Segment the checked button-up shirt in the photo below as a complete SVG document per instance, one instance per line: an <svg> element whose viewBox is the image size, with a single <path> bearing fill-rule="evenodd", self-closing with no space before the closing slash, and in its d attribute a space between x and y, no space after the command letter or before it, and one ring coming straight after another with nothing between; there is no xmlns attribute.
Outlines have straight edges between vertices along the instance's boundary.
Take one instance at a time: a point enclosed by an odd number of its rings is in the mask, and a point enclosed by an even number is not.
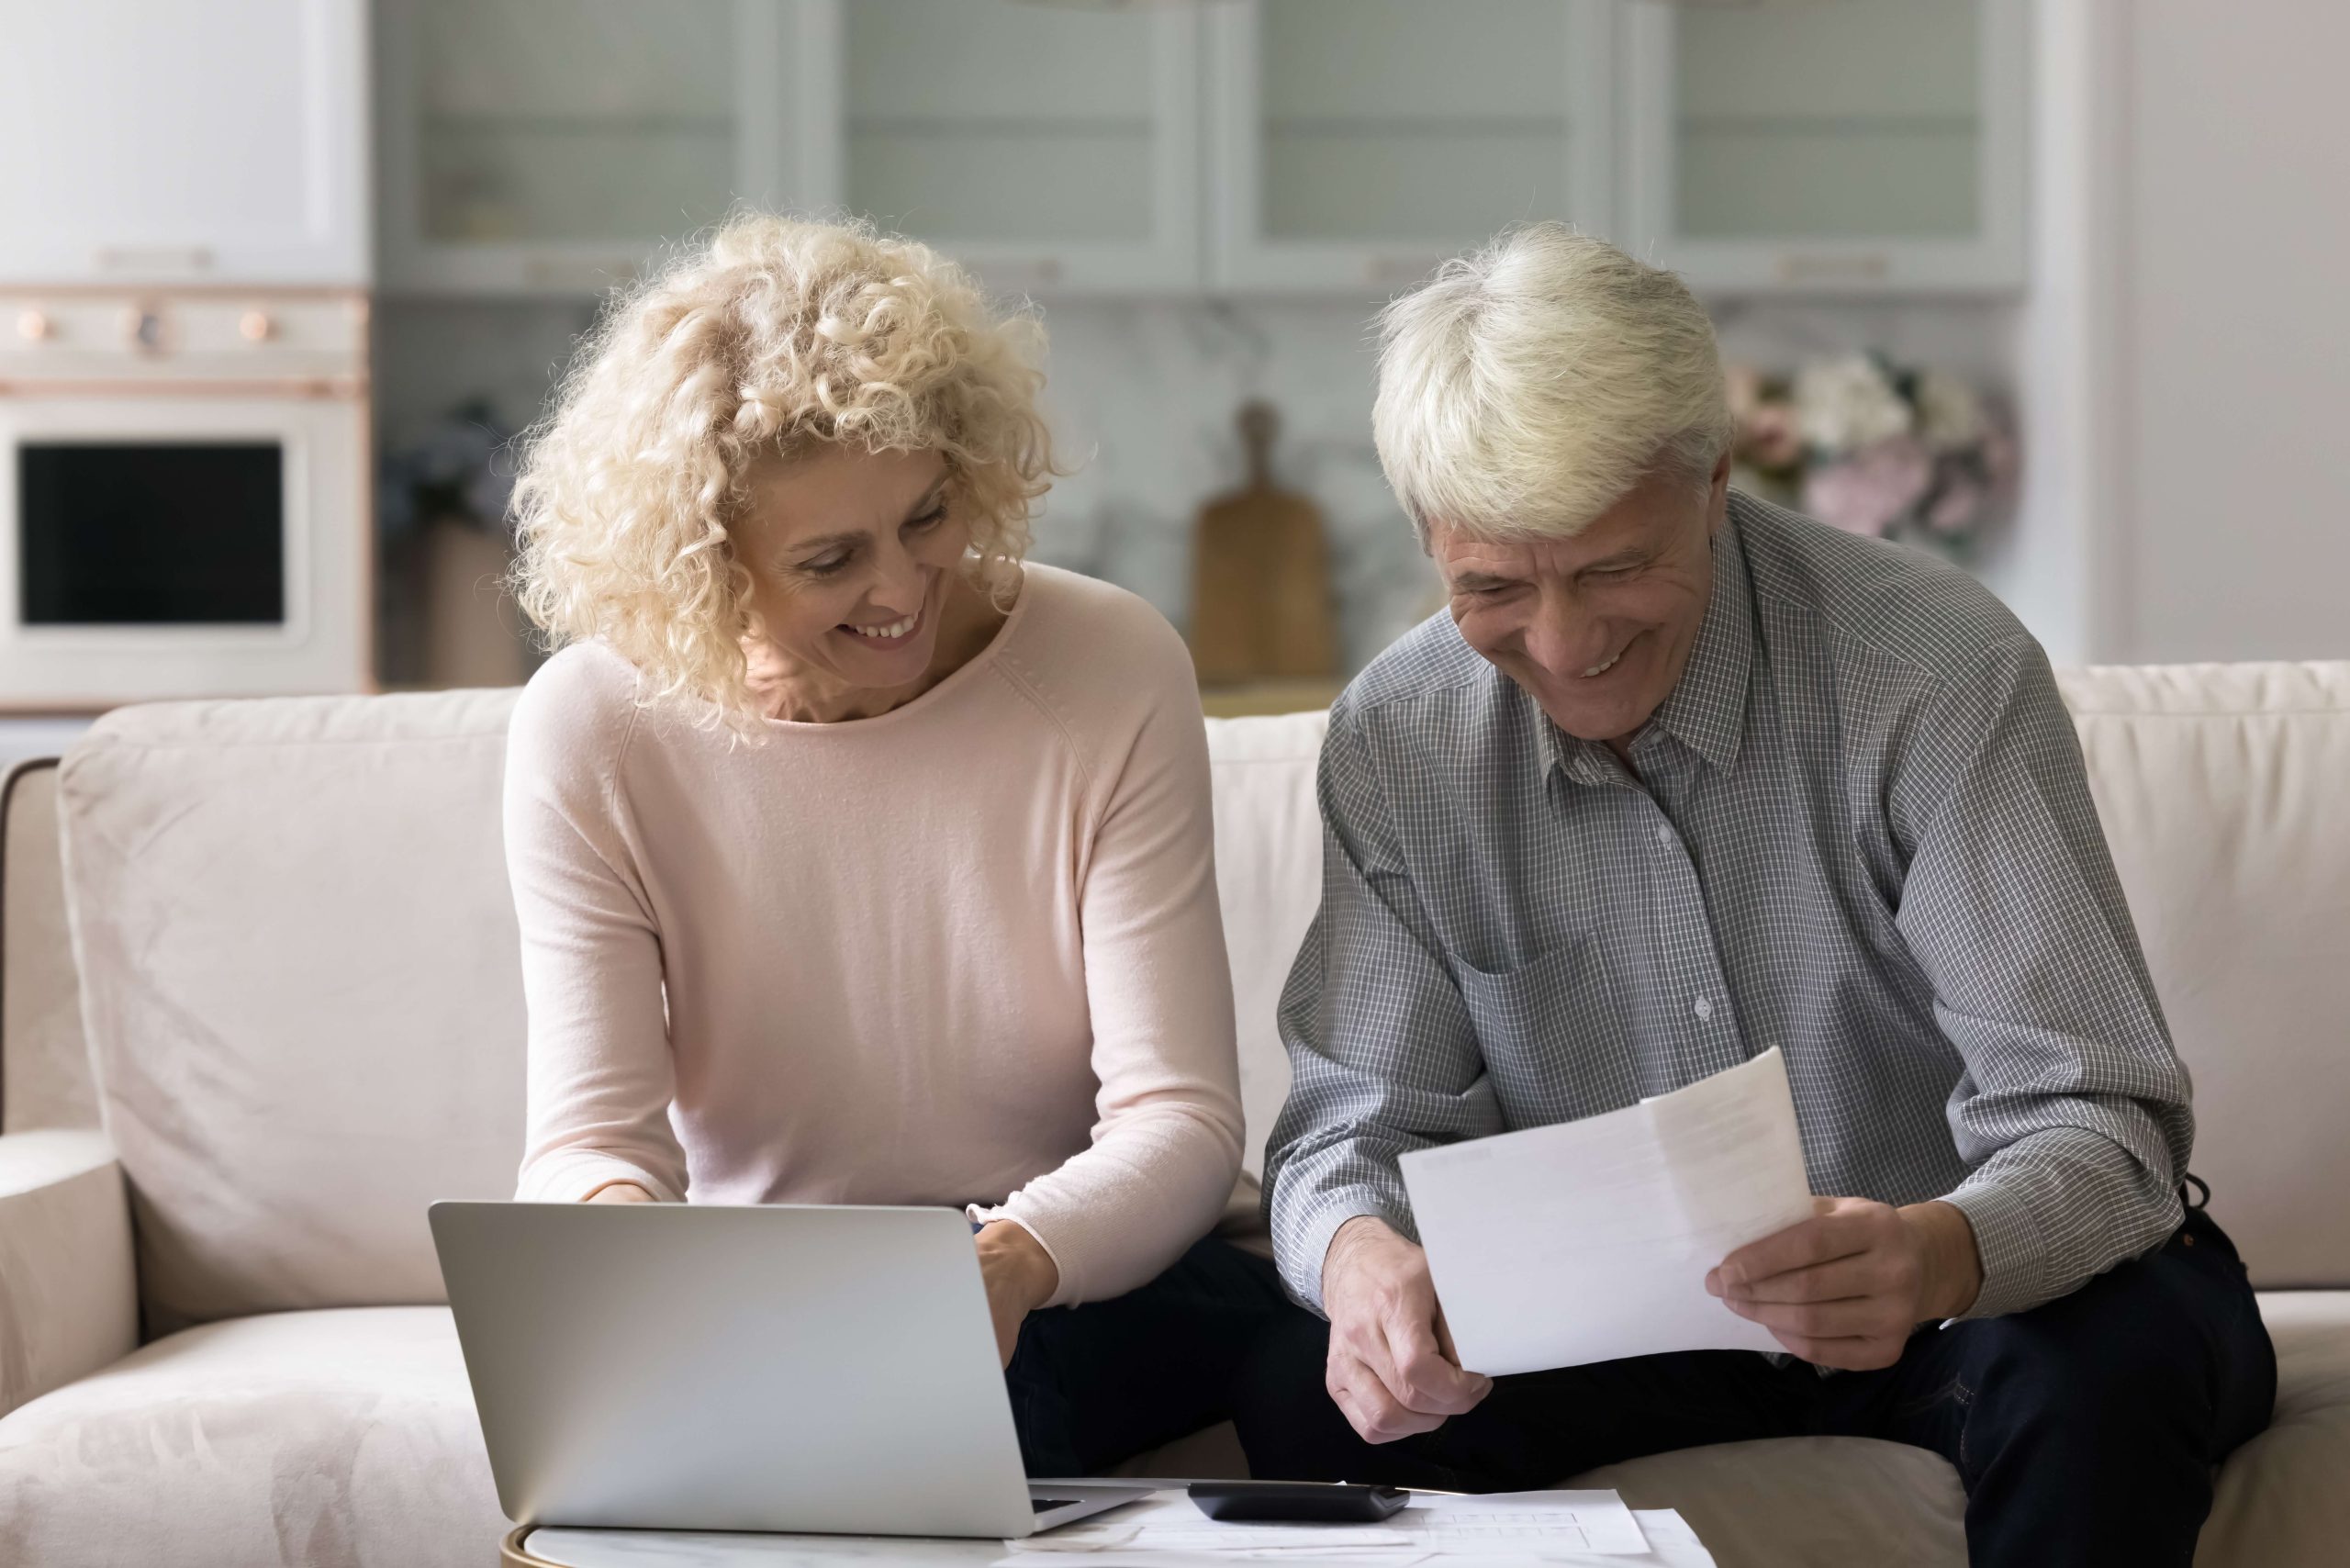
<svg viewBox="0 0 2350 1568"><path fill-rule="evenodd" d="M1282 1275L1295 1298L1318 1308L1322 1259L1337 1226L1365 1214L1416 1235L1396 1158L1415 1148L1605 1113L1680 1087L1777 1046L1785 1056L1812 1191L1902 1204L1943 1197L1970 1218L1984 1268L1975 1316L2019 1311L2054 1298L2171 1234L2192 1135L2188 1081L2171 1044L2092 803L2079 747L2043 652L2009 611L1964 573L1909 550L1858 539L1734 492L1715 545L1715 581L1686 672L1632 744L1629 771L1603 745L1566 737L1439 614L1383 653L1335 703L1318 778L1326 851L1322 902L1280 1003L1295 1085L1269 1142L1265 1196Z"/></svg>

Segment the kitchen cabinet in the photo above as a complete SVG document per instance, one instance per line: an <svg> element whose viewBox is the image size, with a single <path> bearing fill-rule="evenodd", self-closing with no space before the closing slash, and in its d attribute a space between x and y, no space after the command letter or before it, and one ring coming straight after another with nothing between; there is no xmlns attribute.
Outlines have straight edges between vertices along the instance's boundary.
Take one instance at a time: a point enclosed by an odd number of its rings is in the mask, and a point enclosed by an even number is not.
<svg viewBox="0 0 2350 1568"><path fill-rule="evenodd" d="M1198 16L1188 6L1074 10L1020 0L839 0L845 105L837 206L948 251L1001 290L1105 293L1195 289L1200 282Z"/></svg>
<svg viewBox="0 0 2350 1568"><path fill-rule="evenodd" d="M378 7L386 286L395 293L576 296L627 282L668 242L722 218L737 199L766 207L804 203L834 156L836 11L817 0L386 0Z"/></svg>
<svg viewBox="0 0 2350 1568"><path fill-rule="evenodd" d="M1389 291L1422 277L1441 260L1519 220L1561 218L1605 233L1613 207L1611 56L1616 11L1602 0L1453 0L1440 7L1406 0L1237 0L1209 9L1209 276L1217 286L1240 291Z"/></svg>
<svg viewBox="0 0 2350 1568"><path fill-rule="evenodd" d="M1706 288L1749 291L1993 291L2020 286L2024 276L2029 90L2028 0L1823 0L1811 6L1742 9L1636 5L1628 13L1623 241Z"/></svg>
<svg viewBox="0 0 2350 1568"><path fill-rule="evenodd" d="M1018 0L384 0L380 11L386 281L395 292L585 295L632 276L660 247L722 217L731 204L860 215L943 247L1003 291L1051 294L1391 294L1515 221L1561 218L1660 261L1711 292L2002 292L2023 281L2029 0L1818 0L1804 6L1738 7L1609 0L1215 0L1215 4L1102 6Z"/></svg>
<svg viewBox="0 0 2350 1568"><path fill-rule="evenodd" d="M367 174L368 80L364 0L242 0L236 6L162 5L140 0L0 0L0 282L39 285L266 284L360 286L370 277L371 199Z"/></svg>

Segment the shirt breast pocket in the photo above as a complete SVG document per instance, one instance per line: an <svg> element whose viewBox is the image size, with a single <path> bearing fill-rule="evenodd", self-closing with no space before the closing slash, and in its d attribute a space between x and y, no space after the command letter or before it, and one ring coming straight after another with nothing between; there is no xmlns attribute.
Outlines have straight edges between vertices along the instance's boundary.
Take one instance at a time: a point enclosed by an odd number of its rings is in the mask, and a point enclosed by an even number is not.
<svg viewBox="0 0 2350 1568"><path fill-rule="evenodd" d="M1634 1103L1645 1092L1626 1024L1631 999L1613 994L1595 943L1579 937L1551 947L1528 962L1496 974L1457 963L1457 978L1486 1070L1507 1124L1512 1129L1571 1120Z"/></svg>

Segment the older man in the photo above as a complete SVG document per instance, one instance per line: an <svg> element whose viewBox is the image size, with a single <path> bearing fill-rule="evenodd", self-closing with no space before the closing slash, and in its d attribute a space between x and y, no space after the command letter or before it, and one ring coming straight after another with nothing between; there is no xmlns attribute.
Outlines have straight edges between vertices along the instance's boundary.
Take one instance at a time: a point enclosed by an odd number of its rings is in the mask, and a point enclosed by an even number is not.
<svg viewBox="0 0 2350 1568"><path fill-rule="evenodd" d="M1545 1485L1590 1466L1671 1448L1776 1435L1863 1434L1930 1447L1960 1470L1976 1562L2187 1564L2210 1503L2211 1467L2269 1417L2275 1362L2243 1270L2221 1228L2180 1196L2192 1135L2188 1078L2173 1053L2045 655L2015 619L1966 575L1908 551L1843 534L1728 490L1729 424L1711 327L1679 282L1595 241L1541 226L1509 236L1390 308L1374 425L1383 466L1443 576L1450 608L1387 650L1337 700L1321 765L1325 893L1281 1007L1296 1083L1267 1156L1268 1202L1281 1272L1305 1314L1264 1346L1244 1435L1257 1473L1488 1490ZM1785 1355L1694 1351L1488 1380L1453 1357L1396 1164L1405 1150L1616 1110L1776 1047L1787 1061L1818 1215L1725 1258L1702 1285L1774 1334Z"/></svg>

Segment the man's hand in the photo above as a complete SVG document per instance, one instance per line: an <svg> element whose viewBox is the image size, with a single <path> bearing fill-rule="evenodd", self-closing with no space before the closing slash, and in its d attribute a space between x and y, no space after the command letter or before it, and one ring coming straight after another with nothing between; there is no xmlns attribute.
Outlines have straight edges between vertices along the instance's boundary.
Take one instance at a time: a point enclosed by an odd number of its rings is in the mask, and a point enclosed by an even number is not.
<svg viewBox="0 0 2350 1568"><path fill-rule="evenodd" d="M1707 1288L1742 1316L1764 1325L1788 1351L1814 1364L1854 1371L1882 1369L1897 1361L1910 1332L1922 1321L1957 1316L1971 1308L1982 1284L1980 1260L1970 1224L1959 1209L1939 1201L1899 1208L1857 1198L1819 1198L1816 1216L1735 1251L1707 1276Z"/></svg>
<svg viewBox="0 0 2350 1568"><path fill-rule="evenodd" d="M1058 1264L1033 1234L1018 1223L998 1220L985 1225L977 1234L975 1240L1002 1364L1008 1367L1015 1350L1020 1328L1026 1316L1050 1299L1059 1285Z"/></svg>
<svg viewBox="0 0 2350 1568"><path fill-rule="evenodd" d="M1364 1440L1377 1444L1435 1429L1450 1417L1467 1413L1492 1390L1492 1379L1462 1371L1438 1309L1424 1250L1373 1216L1351 1219L1335 1234L1324 1262L1321 1292L1331 1327L1326 1383L1334 1401Z"/></svg>

